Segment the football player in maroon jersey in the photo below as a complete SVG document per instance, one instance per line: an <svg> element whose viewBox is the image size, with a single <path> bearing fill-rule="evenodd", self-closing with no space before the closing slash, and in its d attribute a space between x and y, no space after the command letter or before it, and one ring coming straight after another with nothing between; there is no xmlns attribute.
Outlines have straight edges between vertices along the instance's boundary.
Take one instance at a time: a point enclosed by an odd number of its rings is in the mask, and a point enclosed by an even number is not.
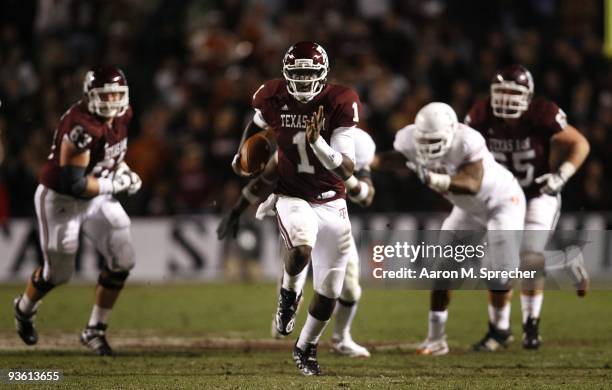
<svg viewBox="0 0 612 390"><path fill-rule="evenodd" d="M37 344L38 335L34 325L34 319L41 300L51 289L68 281L73 273L80 230L89 237L106 260L105 268L100 272L96 289L95 301L89 322L80 337L82 343L100 355L109 355L113 353L105 337L108 318L128 275L134 264L134 254L131 242L129 217L113 195L124 192L134 195L141 187L140 178L123 162L127 149L128 126L132 116L126 79L122 71L114 67L104 66L87 72L84 81L84 98L71 106L61 118L55 132L50 154L40 173L40 183L35 194L35 205L40 233L40 242L44 258L44 266L36 269L28 282L24 293L15 299L14 308L17 333L27 345Z"/></svg>
<svg viewBox="0 0 612 390"><path fill-rule="evenodd" d="M317 361L316 349L318 341L334 309L335 303L341 292L351 241L351 228L347 213L345 183L350 187L359 181L353 176L354 158L354 143L349 131L358 124L361 106L358 96L352 89L328 83L329 62L325 49L313 42L298 42L289 49L282 60L283 78L267 81L255 92L252 103L255 113L252 121L245 130L243 140L261 129L273 128L278 146L277 157L269 161L266 171L278 173L277 179L271 183L275 192L274 206L281 235L288 249L275 320L278 333L288 335L294 328L296 310L301 297L308 270L307 265L312 261L313 271L314 295L310 305L308 317L294 348L293 357L298 369L305 375L319 375L321 371ZM232 165L237 173L242 174L238 166L240 156L236 155Z"/></svg>
<svg viewBox="0 0 612 390"><path fill-rule="evenodd" d="M531 73L522 65L510 65L500 70L494 75L490 90L490 97L475 102L465 119L466 124L481 132L496 160L506 166L520 182L527 199L527 209L524 228L533 232L524 235L522 247L522 267L543 271L544 263L543 251L548 240L549 232L555 229L560 211L561 199L560 194L564 185L584 162L589 152L589 143L577 129L567 123L566 114L552 101L534 96L534 83ZM540 347L539 321L543 298L543 272L535 283L524 283L521 298L523 325L523 348L536 349ZM495 323L490 324L490 330L482 341L474 346L476 350L493 350L506 343L500 335L509 329L510 304L508 302L501 310L490 306L488 310L494 312ZM588 285L588 276L582 264L572 264L570 275L574 278L579 295L583 295ZM564 160L557 163L551 156L563 156Z"/></svg>
<svg viewBox="0 0 612 390"><path fill-rule="evenodd" d="M366 348L353 341L350 331L352 322L355 316L362 290L359 281L359 257L354 239L351 243L351 253L344 279L342 291L337 304L335 314L335 325L332 337L332 346L335 352L348 357L369 357L370 353ZM240 216L251 205L258 205L265 199L264 203L259 206L256 215L256 219L262 219L266 216L275 216L271 209L274 198L269 196L275 188L268 184L277 180L277 172L271 172L269 168L276 167L274 163L267 166L268 169L251 181L243 188L242 193L232 210L223 218L217 229L218 239L236 238L239 227ZM363 207L369 207L374 199L375 190L371 176L370 165L375 154L376 145L370 136L364 131L355 127L352 132L355 148L355 158L354 175L358 182L353 186L347 185L347 195L352 202ZM283 338L277 331L275 314L273 318L272 329L272 336L276 338ZM275 153L271 153L271 158L276 158Z"/></svg>

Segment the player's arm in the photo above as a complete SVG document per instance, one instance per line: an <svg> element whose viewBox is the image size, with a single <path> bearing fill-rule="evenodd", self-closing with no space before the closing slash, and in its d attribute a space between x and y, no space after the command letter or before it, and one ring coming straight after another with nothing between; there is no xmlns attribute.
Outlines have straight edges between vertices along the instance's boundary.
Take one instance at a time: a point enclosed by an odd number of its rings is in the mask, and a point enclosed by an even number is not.
<svg viewBox="0 0 612 390"><path fill-rule="evenodd" d="M559 164L557 170L553 172L545 174L535 179L536 183L545 183L541 189L542 193L553 195L559 194L565 184L583 164L587 157L590 151L590 145L584 136L574 127L570 125L566 125L563 129L551 137L551 156L565 155L565 160Z"/></svg>
<svg viewBox="0 0 612 390"><path fill-rule="evenodd" d="M476 195L480 190L484 171L482 160L467 163L460 166L456 174L450 177L450 183L447 191L457 194L461 194Z"/></svg>
<svg viewBox="0 0 612 390"><path fill-rule="evenodd" d="M59 165L61 170L61 179L62 187L72 196L83 198L92 198L101 194L113 194L128 190L131 183L130 175L126 174L115 175L114 179L104 178L97 178L91 175L86 175L85 172L90 160L90 153L89 149L81 149L69 137L64 137L61 144Z"/></svg>
<svg viewBox="0 0 612 390"><path fill-rule="evenodd" d="M344 180L348 179L352 176L354 167L354 143L352 137L343 129L336 129L332 135L332 145L335 144L336 148L331 147L320 134L325 122L323 111L323 106L319 106L318 110L308 122L306 128L306 137L315 155L324 167L333 172Z"/></svg>
<svg viewBox="0 0 612 390"><path fill-rule="evenodd" d="M278 173L277 168L278 164L276 155L269 160L263 172L257 177L249 182L243 189L241 195L234 206L226 216L221 221L217 229L217 235L219 240L223 239L229 234L235 238L237 234L239 225L239 220L242 213L251 205L255 205L260 203L268 197L274 191L278 177Z"/></svg>
<svg viewBox="0 0 612 390"><path fill-rule="evenodd" d="M257 133L261 131L269 128L267 125L261 126L257 124L255 120L251 120L247 125L244 130L241 138L237 153L235 154L231 164L233 171L240 176L247 177L250 175L241 170L239 163L241 156L240 152L244 143L248 138ZM254 115L257 116L257 113Z"/></svg>
<svg viewBox="0 0 612 390"><path fill-rule="evenodd" d="M482 159L465 163L459 167L455 175L451 176L447 174L436 173L429 170L423 165L410 162L408 164L409 168L413 170L422 182L434 190L441 193L450 192L456 194L474 195L478 193L482 184L483 170Z"/></svg>
<svg viewBox="0 0 612 390"><path fill-rule="evenodd" d="M345 183L349 199L355 203L363 207L367 207L371 205L375 194L375 190L371 176L371 172L369 167L367 167L355 172Z"/></svg>
<svg viewBox="0 0 612 390"><path fill-rule="evenodd" d="M249 177L251 175L241 170L239 162L241 157L240 152L245 141L253 135L263 130L269 129L270 127L266 121L262 112L267 106L265 97L267 96L267 90L264 83L254 94L252 98L252 106L255 112L251 121L246 126L242 134L238 149L232 161L231 165L234 172L238 175L244 177Z"/></svg>

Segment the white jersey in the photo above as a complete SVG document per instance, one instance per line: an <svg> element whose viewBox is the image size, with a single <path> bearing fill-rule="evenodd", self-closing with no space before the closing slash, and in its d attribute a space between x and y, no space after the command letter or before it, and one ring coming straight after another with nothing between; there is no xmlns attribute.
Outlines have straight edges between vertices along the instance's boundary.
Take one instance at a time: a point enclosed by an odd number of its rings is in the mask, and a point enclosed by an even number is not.
<svg viewBox="0 0 612 390"><path fill-rule="evenodd" d="M446 154L440 158L430 161L425 165L428 169L434 172L446 174L453 176L462 165L482 160L483 168L483 175L482 182L479 192L475 195L454 194L449 192L443 194L452 204L481 220L486 219L497 207L506 202L515 200L508 197L515 196L517 183L512 173L497 162L486 146L485 140L479 132L463 124L459 124L450 148ZM396 135L394 143L394 149L400 152L411 162L417 163L417 152L414 137L415 125L409 125L399 130Z"/></svg>
<svg viewBox="0 0 612 390"><path fill-rule="evenodd" d="M356 172L365 169L369 170L370 165L374 158L376 150L376 146L373 140L369 134L360 128L356 127L352 128L350 133L353 139L355 146L355 162L354 171Z"/></svg>

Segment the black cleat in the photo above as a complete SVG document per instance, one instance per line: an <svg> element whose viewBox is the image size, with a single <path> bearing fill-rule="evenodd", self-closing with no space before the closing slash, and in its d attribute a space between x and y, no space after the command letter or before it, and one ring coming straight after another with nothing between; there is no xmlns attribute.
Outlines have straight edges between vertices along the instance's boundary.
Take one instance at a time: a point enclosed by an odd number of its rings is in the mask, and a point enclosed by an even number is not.
<svg viewBox="0 0 612 390"><path fill-rule="evenodd" d="M80 336L80 340L83 345L89 348L94 351L97 355L104 356L109 356L113 355L113 351L106 339L105 335L107 327L106 324L99 323L94 326L88 326L83 331Z"/></svg>
<svg viewBox="0 0 612 390"><path fill-rule="evenodd" d="M501 330L496 328L493 324L489 323L489 329L486 335L477 343L473 345L473 350L479 352L492 352L496 351L501 348L507 348L514 339L510 330Z"/></svg>
<svg viewBox="0 0 612 390"><path fill-rule="evenodd" d="M28 315L22 312L19 308L19 303L22 295L20 295L14 299L14 310L15 324L16 330L18 334L24 343L28 345L33 345L37 343L38 339L38 334L34 325L34 321L36 313L36 310Z"/></svg>
<svg viewBox="0 0 612 390"><path fill-rule="evenodd" d="M298 297L296 292L285 289L281 287L279 297L277 311L275 317L275 324L276 330L279 334L284 336L288 335L293 331L295 324L295 318L299 303L302 297L301 292Z"/></svg>
<svg viewBox="0 0 612 390"><path fill-rule="evenodd" d="M321 370L318 363L317 358L317 344L308 344L306 350L302 350L298 347L296 341L293 351L293 359L297 367L303 375L308 376L317 375L321 375Z"/></svg>
<svg viewBox="0 0 612 390"><path fill-rule="evenodd" d="M539 319L537 318L528 317L527 321L523 325L523 340L522 344L524 349L535 350L539 349L541 342L541 338L539 334Z"/></svg>

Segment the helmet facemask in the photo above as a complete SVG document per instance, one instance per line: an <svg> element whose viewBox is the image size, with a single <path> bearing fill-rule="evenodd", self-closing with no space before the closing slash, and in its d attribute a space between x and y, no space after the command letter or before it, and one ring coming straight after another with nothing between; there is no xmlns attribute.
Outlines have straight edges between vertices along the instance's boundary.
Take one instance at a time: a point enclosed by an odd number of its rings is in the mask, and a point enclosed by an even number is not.
<svg viewBox="0 0 612 390"><path fill-rule="evenodd" d="M493 113L496 117L508 119L515 119L520 117L528 109L533 93L528 87L517 83L513 81L504 81L491 84L491 105Z"/></svg>
<svg viewBox="0 0 612 390"><path fill-rule="evenodd" d="M415 134L415 140L417 156L421 163L426 163L440 158L446 154L451 147L455 132L453 128L449 128L444 130L432 132L433 131L424 131L420 129L416 129Z"/></svg>
<svg viewBox="0 0 612 390"><path fill-rule="evenodd" d="M326 83L326 79L328 71L327 66L322 64L313 64L312 59L295 59L293 64L283 66L283 75L287 83L287 89L289 93L300 102L305 103L311 100L322 91Z"/></svg>
<svg viewBox="0 0 612 390"><path fill-rule="evenodd" d="M129 96L128 87L116 84L107 84L103 87L97 88L93 88L86 93L88 98L88 109L98 115L105 118L112 118L124 115L128 108L129 104ZM120 94L119 98L115 100L109 100L112 94Z"/></svg>

